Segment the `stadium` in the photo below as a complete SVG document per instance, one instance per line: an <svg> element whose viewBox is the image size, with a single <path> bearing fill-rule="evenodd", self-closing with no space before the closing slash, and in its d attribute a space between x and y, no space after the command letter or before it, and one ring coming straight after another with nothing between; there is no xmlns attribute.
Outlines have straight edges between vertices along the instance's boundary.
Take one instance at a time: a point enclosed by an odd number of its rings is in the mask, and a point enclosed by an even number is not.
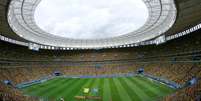
<svg viewBox="0 0 201 101"><path fill-rule="evenodd" d="M0 0L0 101L200 101L201 99L201 0L108 0L85 0L87 1L79 0Z"/></svg>

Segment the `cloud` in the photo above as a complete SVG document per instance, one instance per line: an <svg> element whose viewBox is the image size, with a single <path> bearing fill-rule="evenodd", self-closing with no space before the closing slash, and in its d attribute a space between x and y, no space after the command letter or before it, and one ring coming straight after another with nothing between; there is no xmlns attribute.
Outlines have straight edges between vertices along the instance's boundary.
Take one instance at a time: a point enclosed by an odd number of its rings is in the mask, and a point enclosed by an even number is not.
<svg viewBox="0 0 201 101"><path fill-rule="evenodd" d="M102 38L113 37L125 34L133 31L137 29L143 25L148 17L148 11L145 5L142 0L87 0L41 0L41 2L36 9L35 15L35 19L38 26L42 29L47 32L55 35L69 38L80 39L98 39Z"/></svg>

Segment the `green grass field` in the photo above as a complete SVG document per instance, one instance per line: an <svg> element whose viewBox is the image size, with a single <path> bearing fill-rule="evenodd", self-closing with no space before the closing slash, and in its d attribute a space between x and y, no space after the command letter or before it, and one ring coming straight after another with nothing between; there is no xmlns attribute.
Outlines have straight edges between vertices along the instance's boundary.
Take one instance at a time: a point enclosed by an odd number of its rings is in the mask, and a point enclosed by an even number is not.
<svg viewBox="0 0 201 101"><path fill-rule="evenodd" d="M140 76L137 76L133 77L129 77L109 78L83 78L56 78L45 82L40 84L33 85L29 87L22 89L26 95L32 96L36 96L41 98L56 99L62 97L67 101L81 101L75 99L74 96L79 96L83 95L83 89L86 88L91 88L89 89L97 88L99 89L98 94L102 99L101 101L154 101L161 97L165 96L174 92L174 89L171 88L165 85L159 83ZM88 95L92 96L96 96L91 91ZM85 100L88 101L96 101L94 100Z"/></svg>

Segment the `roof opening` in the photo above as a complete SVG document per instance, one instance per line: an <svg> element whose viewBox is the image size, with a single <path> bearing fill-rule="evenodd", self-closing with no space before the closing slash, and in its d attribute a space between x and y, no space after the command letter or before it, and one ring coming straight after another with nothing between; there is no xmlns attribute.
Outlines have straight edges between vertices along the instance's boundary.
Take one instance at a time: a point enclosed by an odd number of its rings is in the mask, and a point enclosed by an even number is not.
<svg viewBox="0 0 201 101"><path fill-rule="evenodd" d="M34 15L36 23L40 28L49 33L57 36L76 39L98 39L109 38L118 36L126 34L134 31L138 29L145 24L146 21L148 17L148 10L145 4L142 0L97 0L55 0L41 0L41 1L37 8L36 7L35 15Z"/></svg>

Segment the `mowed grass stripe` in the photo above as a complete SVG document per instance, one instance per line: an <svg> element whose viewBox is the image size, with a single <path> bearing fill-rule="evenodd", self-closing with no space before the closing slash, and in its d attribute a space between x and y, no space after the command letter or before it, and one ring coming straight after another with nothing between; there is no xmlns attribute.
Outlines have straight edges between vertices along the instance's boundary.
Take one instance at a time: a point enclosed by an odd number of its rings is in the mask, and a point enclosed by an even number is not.
<svg viewBox="0 0 201 101"><path fill-rule="evenodd" d="M74 88L70 90L72 92L66 92L68 91L64 92L67 94L65 95L64 96L65 100L69 101L73 101L73 98L75 101L74 96L76 96L79 92L80 90L84 90L82 89L83 85L88 84L86 83L90 82L90 79L86 78L84 78L77 86L73 86ZM69 90L69 89L68 88L68 90Z"/></svg>
<svg viewBox="0 0 201 101"><path fill-rule="evenodd" d="M151 85L149 86L152 86L158 89L160 89L161 92L159 93L163 93L161 94L165 95L168 93L170 93L174 92L174 89L171 88L165 85L155 81L152 81L144 77L139 77L139 76L137 77L144 81L148 83L149 82L153 82L149 84Z"/></svg>
<svg viewBox="0 0 201 101"><path fill-rule="evenodd" d="M90 88L93 83L94 83L94 79L89 79L89 81L85 83L76 95L80 95L78 96L83 95L83 89L86 88Z"/></svg>
<svg viewBox="0 0 201 101"><path fill-rule="evenodd" d="M110 88L107 89L111 89L111 93L112 101L121 101L120 94L119 94L117 89L119 88L117 87L116 87L115 83L112 77L110 80L109 78L109 83L110 87L109 85Z"/></svg>
<svg viewBox="0 0 201 101"><path fill-rule="evenodd" d="M99 78L100 80L99 87L98 85L99 91L99 97L100 95L103 99L103 92L104 80L103 78Z"/></svg>
<svg viewBox="0 0 201 101"><path fill-rule="evenodd" d="M88 88L91 88L89 89L98 88L98 83L99 85L100 80L96 78L94 78L94 82L92 86Z"/></svg>
<svg viewBox="0 0 201 101"><path fill-rule="evenodd" d="M66 80L64 79L56 79L52 81L47 83L45 81L45 85L44 83L39 84L36 86L35 87L31 87L31 89L29 89L26 91L24 92L26 92L33 96L42 96L37 93L44 89L46 89L47 86L47 88L55 85L57 84L57 83L61 83L59 82ZM57 82L56 84L53 82ZM52 85L53 83L54 85Z"/></svg>
<svg viewBox="0 0 201 101"><path fill-rule="evenodd" d="M134 92L137 92L135 93L139 96L140 100L141 101L149 101L149 95L148 97L146 93L145 95L145 92L136 85L136 83L129 78L123 78L129 86Z"/></svg>
<svg viewBox="0 0 201 101"><path fill-rule="evenodd" d="M67 86L69 86L75 83L76 83L77 80L75 79L71 79L71 80L65 83L65 82L59 85L58 84L56 88L51 90L52 91L47 91L49 92L44 95L44 96L48 97L49 99L49 97L54 98L56 98L56 96L59 96L62 91L65 91L64 87Z"/></svg>
<svg viewBox="0 0 201 101"><path fill-rule="evenodd" d="M94 80L96 79L86 79L85 84L81 86L81 87L76 90L74 90L75 92L70 93L73 95L69 95L70 97L66 100L71 101L77 101L74 97L74 96L78 96L76 95L80 96L83 95L83 88L88 87L86 88L90 88L94 83ZM81 94L79 95L77 94Z"/></svg>
<svg viewBox="0 0 201 101"><path fill-rule="evenodd" d="M35 94L42 96L44 96L48 95L47 92L50 93L50 92L55 90L56 88L57 90L58 85L63 85L61 84L66 83L70 81L71 81L71 79L65 78L64 79L57 82L53 83L52 84L48 86L43 88L44 89L39 90L39 92Z"/></svg>
<svg viewBox="0 0 201 101"><path fill-rule="evenodd" d="M139 96L135 93L138 93L131 89L133 88L131 87L127 84L127 80L123 79L124 78L119 78L120 83L123 85L124 89L126 89L127 92L130 97L131 97L132 101L140 101L141 100Z"/></svg>
<svg viewBox="0 0 201 101"><path fill-rule="evenodd" d="M61 81L58 79L51 79L53 80L49 80L43 83L39 84L35 84L31 86L25 88L22 90L26 93L28 93L42 88L41 84L42 85L48 85L54 83L52 82Z"/></svg>
<svg viewBox="0 0 201 101"><path fill-rule="evenodd" d="M89 80L85 85L84 84L82 88L90 88L93 84L95 80L96 79L89 79ZM83 92L83 89L82 89L79 91Z"/></svg>
<svg viewBox="0 0 201 101"><path fill-rule="evenodd" d="M73 97L77 95L79 95L78 96L83 94L83 88L90 88L92 91L92 88L99 88L99 96L103 96L102 97L103 100L100 101L148 101L155 100L159 97L161 97L171 93L175 90L171 88L158 82L154 81L151 80L142 76L138 76L134 77L130 77L112 78L85 78L87 79L81 78L57 78L49 80L40 84L37 84L23 89L23 91L29 95L32 95L40 97L47 98L54 100L63 96L65 100L70 101L78 101ZM92 93L89 94L92 95Z"/></svg>
<svg viewBox="0 0 201 101"><path fill-rule="evenodd" d="M128 96L127 90L131 90L129 89L123 89L125 88L121 86L124 86L120 83L119 78L115 78L113 79L115 84L118 88L117 89L119 96L120 94L121 101L132 101L132 100L129 95Z"/></svg>
<svg viewBox="0 0 201 101"><path fill-rule="evenodd" d="M156 83L156 82L145 80L143 80L147 78L141 77L135 77L139 79L135 79L139 82L138 83L144 86L146 86L146 88L152 92L153 92L152 95L153 93L152 97L161 96L165 94L167 94L167 93L162 91L161 89L157 88L156 88L150 84L155 83Z"/></svg>
<svg viewBox="0 0 201 101"><path fill-rule="evenodd" d="M53 79L49 80L45 82L44 82L41 84L34 84L30 86L24 88L21 90L26 91L33 89L31 88L36 88L41 86L39 85L48 84L49 84L53 82L59 80L57 79Z"/></svg>
<svg viewBox="0 0 201 101"><path fill-rule="evenodd" d="M155 97L158 96L154 94L154 92L149 89L149 86L146 86L152 82L149 82L148 84L140 82L141 79L139 78L133 77L131 78L127 78L130 79L133 83L137 84L135 85L137 86L142 90L143 90L145 94L150 98L148 99L152 99L155 95ZM151 88L152 88L152 87L151 86Z"/></svg>
<svg viewBox="0 0 201 101"><path fill-rule="evenodd" d="M73 98L76 94L76 92L78 92L81 88L89 79L80 79L76 81L78 82L74 84L70 86L71 87L66 86L63 88L66 90L61 91L61 94L59 95L64 96L64 99L68 101L68 99L72 99L72 96ZM69 88L67 89L64 88ZM58 96L57 97L58 99Z"/></svg>
<svg viewBox="0 0 201 101"><path fill-rule="evenodd" d="M103 86L104 84L103 89L103 101L111 101L111 92L109 83L109 79L107 78L104 79L104 82Z"/></svg>
<svg viewBox="0 0 201 101"><path fill-rule="evenodd" d="M94 78L95 80L92 86L88 87L90 88L90 90L96 89L100 89L98 87L99 82L100 84L100 79ZM95 96L93 93L93 92L94 91L90 91L90 95Z"/></svg>

